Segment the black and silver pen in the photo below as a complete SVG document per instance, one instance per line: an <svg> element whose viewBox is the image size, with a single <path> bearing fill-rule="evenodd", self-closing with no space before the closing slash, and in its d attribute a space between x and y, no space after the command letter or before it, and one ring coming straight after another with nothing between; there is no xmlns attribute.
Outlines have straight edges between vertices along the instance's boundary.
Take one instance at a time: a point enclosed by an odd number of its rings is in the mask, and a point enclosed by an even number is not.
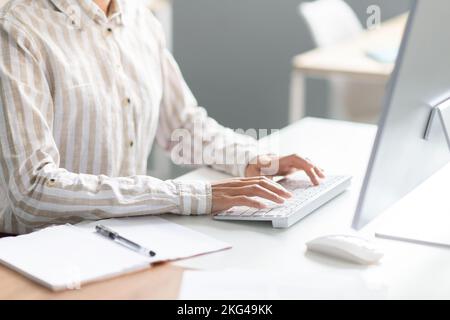
<svg viewBox="0 0 450 320"><path fill-rule="evenodd" d="M102 225L97 225L95 228L97 233L104 237L116 242L130 249L142 254L152 257L153 257L157 254L154 251L147 249L132 241L123 237L116 232Z"/></svg>

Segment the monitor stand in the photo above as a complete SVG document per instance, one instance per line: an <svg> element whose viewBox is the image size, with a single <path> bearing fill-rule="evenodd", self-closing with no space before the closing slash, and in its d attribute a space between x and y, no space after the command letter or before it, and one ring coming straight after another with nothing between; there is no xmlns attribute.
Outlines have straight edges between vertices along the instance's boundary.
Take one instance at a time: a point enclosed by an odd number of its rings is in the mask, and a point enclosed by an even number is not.
<svg viewBox="0 0 450 320"><path fill-rule="evenodd" d="M385 212L381 217L386 217L375 233L376 237L393 240L405 241L417 244L436 246L450 249L450 196L449 192L450 178L450 164L438 172ZM450 150L450 98L432 108L424 137L429 142L433 128L440 123L445 135Z"/></svg>
<svg viewBox="0 0 450 320"><path fill-rule="evenodd" d="M432 108L432 109L426 129L424 136L424 139L428 141L430 140L430 135L434 126L436 126L437 122L441 123L445 136L447 142L450 150L450 98L448 99Z"/></svg>
<svg viewBox="0 0 450 320"><path fill-rule="evenodd" d="M384 214L380 216L380 221L375 224L375 237L401 241L450 249L450 196L449 192L450 170L450 164L449 164L427 180L404 198L387 210Z"/></svg>

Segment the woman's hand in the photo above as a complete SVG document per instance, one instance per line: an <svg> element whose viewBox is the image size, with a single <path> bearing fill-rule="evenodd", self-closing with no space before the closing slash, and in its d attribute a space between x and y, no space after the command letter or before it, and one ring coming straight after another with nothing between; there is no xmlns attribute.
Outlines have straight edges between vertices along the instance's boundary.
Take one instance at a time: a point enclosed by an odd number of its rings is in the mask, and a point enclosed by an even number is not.
<svg viewBox="0 0 450 320"><path fill-rule="evenodd" d="M266 177L258 176L259 177L240 178L225 180L217 182L212 184L212 212L214 213L226 210L236 206L246 206L261 209L266 207L258 198L266 199L276 203L282 204L287 199L293 195L280 185L274 182Z"/></svg>
<svg viewBox="0 0 450 320"><path fill-rule="evenodd" d="M324 171L312 163L307 158L303 158L296 154L282 157L271 155L258 156L255 164L253 160L247 167L246 172L247 177L264 175L265 176L284 176L299 170L304 171L308 176L314 185L318 185L321 178L325 178Z"/></svg>

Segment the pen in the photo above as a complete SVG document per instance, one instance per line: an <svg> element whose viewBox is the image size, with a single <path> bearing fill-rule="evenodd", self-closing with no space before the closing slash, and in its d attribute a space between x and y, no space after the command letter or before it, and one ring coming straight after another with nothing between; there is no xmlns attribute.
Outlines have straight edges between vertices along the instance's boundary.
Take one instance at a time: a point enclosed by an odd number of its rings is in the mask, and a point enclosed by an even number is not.
<svg viewBox="0 0 450 320"><path fill-rule="evenodd" d="M132 241L123 237L116 232L102 225L97 225L95 228L97 233L104 237L116 242L130 249L142 254L147 255L153 258L156 254L154 251L147 249Z"/></svg>

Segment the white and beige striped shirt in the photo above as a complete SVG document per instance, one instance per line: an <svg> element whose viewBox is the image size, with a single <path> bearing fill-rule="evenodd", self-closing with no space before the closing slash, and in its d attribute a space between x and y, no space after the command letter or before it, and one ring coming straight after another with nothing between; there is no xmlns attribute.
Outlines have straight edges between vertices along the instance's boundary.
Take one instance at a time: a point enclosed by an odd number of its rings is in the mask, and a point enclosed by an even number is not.
<svg viewBox="0 0 450 320"><path fill-rule="evenodd" d="M208 214L211 210L211 187L209 183L165 181L146 176L147 159L154 140L169 152L177 145L171 137L175 129L187 130L196 140L200 139L204 150L224 151L232 148L236 158L245 159L234 164L211 163L214 168L236 175L242 175L248 159L255 155L255 141L224 128L208 117L204 109L199 106L185 82L175 61L165 46L162 28L148 9L144 0L114 0L108 17L90 0L12 0L0 12L0 232L24 233L53 224L68 223L105 218L166 213L185 214ZM196 122L208 130L199 135L194 129Z"/></svg>

